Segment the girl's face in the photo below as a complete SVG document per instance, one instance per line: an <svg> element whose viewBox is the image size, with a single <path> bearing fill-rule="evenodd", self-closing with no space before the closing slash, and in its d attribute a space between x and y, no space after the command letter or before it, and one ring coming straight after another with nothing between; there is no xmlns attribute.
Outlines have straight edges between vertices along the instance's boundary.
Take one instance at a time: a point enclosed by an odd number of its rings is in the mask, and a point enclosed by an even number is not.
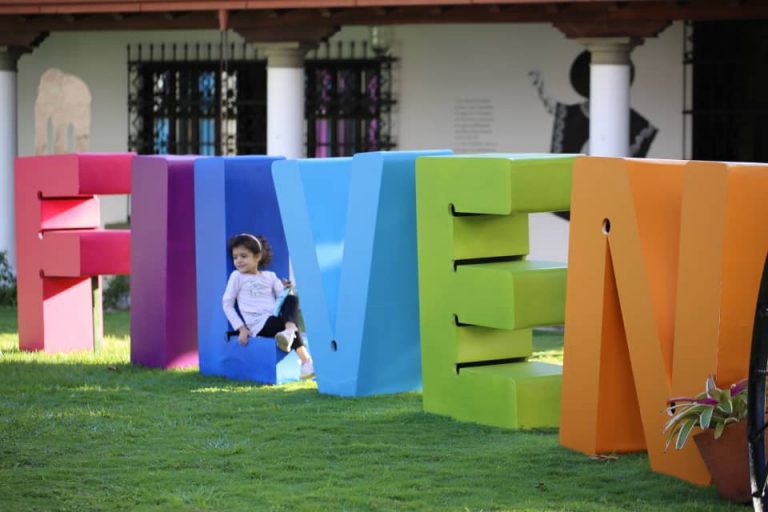
<svg viewBox="0 0 768 512"><path fill-rule="evenodd" d="M233 247L232 255L235 268L241 273L250 274L254 274L258 273L258 266L261 259L261 253L255 254L245 247L241 246Z"/></svg>

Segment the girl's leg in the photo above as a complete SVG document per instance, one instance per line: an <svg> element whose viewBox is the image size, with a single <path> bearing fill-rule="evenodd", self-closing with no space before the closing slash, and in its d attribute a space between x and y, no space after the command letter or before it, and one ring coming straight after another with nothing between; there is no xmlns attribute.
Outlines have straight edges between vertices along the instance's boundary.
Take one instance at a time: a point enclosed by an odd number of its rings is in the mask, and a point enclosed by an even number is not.
<svg viewBox="0 0 768 512"><path fill-rule="evenodd" d="M294 349L302 362L302 363L306 363L307 361L311 361L311 358L306 347L307 346L302 345Z"/></svg>
<svg viewBox="0 0 768 512"><path fill-rule="evenodd" d="M299 304L298 297L294 295L287 295L285 298L280 310L279 318L285 322L287 327L290 322L295 329L298 320Z"/></svg>
<svg viewBox="0 0 768 512"><path fill-rule="evenodd" d="M270 316L267 320L262 328L256 335L262 337L274 337L278 333L286 328L285 322L279 318L274 316Z"/></svg>
<svg viewBox="0 0 768 512"><path fill-rule="evenodd" d="M269 337L275 336L279 348L287 352L292 348L296 351L301 361L300 378L305 379L312 378L315 374L312 359L298 331L294 322L286 322L280 318L271 316L266 322L263 328L259 331L258 336ZM288 340L285 335L290 328L293 335L292 341Z"/></svg>
<svg viewBox="0 0 768 512"><path fill-rule="evenodd" d="M284 300L279 313L279 318L284 322L285 330L281 336L292 337L293 340L292 347L298 351L299 347L303 347L303 343L300 336L297 324L299 307L298 297L294 295L287 295ZM305 348L303 352L307 352ZM301 361L304 361L303 356Z"/></svg>
<svg viewBox="0 0 768 512"><path fill-rule="evenodd" d="M275 336L281 349L287 351L293 348L297 353L302 363L302 376L305 378L314 374L314 370L311 366L312 359L302 339L297 325L299 305L298 297L294 295L287 295L281 307L279 317L270 317L258 335L268 337ZM285 331L293 332L293 338L292 343L287 343L279 337L285 338L289 333Z"/></svg>
<svg viewBox="0 0 768 512"><path fill-rule="evenodd" d="M306 347L297 332L297 336L294 345L295 350L301 361L300 378L303 380L314 378L315 374L314 365L311 357Z"/></svg>
<svg viewBox="0 0 768 512"><path fill-rule="evenodd" d="M296 334L294 339L293 346L302 363L300 375L301 379L308 379L314 377L315 373L311 356L303 342L297 325L299 308L299 301L297 296L293 295L287 295L280 310L280 318L285 320L286 329L294 329Z"/></svg>
<svg viewBox="0 0 768 512"><path fill-rule="evenodd" d="M280 318L274 316L270 316L265 323L263 328L259 331L258 336L267 337L275 337L278 347L285 352L289 352L294 341L295 333L295 328L288 327L285 321Z"/></svg>
<svg viewBox="0 0 768 512"><path fill-rule="evenodd" d="M297 329L292 347L297 353L303 364L307 362L307 361L311 361L311 357L306 347L300 334Z"/></svg>

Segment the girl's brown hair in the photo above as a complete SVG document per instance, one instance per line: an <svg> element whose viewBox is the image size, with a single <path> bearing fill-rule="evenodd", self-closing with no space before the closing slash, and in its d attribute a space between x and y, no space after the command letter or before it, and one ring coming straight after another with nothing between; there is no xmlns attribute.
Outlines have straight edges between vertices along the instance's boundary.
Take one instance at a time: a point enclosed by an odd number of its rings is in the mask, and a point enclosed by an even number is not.
<svg viewBox="0 0 768 512"><path fill-rule="evenodd" d="M261 254L261 258L258 266L259 270L266 268L271 263L272 257L272 250L270 245L264 237L259 235L254 235L247 233L241 233L231 238L228 243L230 253L237 247L243 247L254 254Z"/></svg>

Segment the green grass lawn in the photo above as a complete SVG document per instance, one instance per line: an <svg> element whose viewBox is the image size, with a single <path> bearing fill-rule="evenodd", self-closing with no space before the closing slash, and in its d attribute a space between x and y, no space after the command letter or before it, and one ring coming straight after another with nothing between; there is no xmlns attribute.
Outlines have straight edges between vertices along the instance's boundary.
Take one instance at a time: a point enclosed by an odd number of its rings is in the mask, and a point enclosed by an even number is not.
<svg viewBox="0 0 768 512"><path fill-rule="evenodd" d="M135 368L129 364L128 315L120 312L105 315L106 343L102 354L50 355L18 352L15 310L0 310L0 507L1 511L170 510L260 511L265 510L448 510L459 511L518 510L606 511L711 510L745 510L720 501L713 488L700 488L650 471L645 454L625 455L610 461L597 461L558 446L557 430L512 431L469 424L422 412L420 393L349 399L320 395L312 382L268 388L201 376L193 371L163 371ZM536 336L537 356L549 360L562 358L560 335L550 332Z"/></svg>

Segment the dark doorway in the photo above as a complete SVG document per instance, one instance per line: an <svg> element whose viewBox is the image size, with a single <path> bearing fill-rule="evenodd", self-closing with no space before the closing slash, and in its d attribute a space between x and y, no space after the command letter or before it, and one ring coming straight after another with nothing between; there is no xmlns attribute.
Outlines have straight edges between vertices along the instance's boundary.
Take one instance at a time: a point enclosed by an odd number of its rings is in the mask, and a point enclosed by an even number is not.
<svg viewBox="0 0 768 512"><path fill-rule="evenodd" d="M768 23L764 21L735 21L731 22L702 22L693 24L693 51L690 56L693 65L692 100L692 158L698 160L759 162L768 162L768 68L765 64L768 60Z"/></svg>

